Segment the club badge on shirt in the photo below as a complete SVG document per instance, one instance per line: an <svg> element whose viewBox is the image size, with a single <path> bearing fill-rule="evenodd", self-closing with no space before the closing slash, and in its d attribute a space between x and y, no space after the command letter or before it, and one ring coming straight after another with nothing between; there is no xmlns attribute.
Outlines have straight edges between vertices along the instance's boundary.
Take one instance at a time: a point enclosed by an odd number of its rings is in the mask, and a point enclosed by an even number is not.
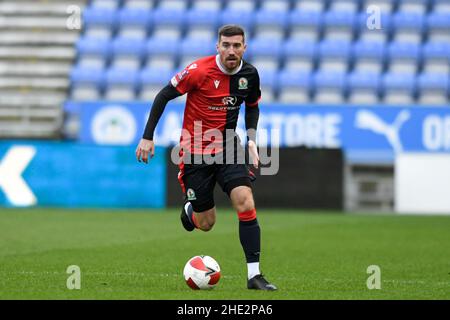
<svg viewBox="0 0 450 320"><path fill-rule="evenodd" d="M238 89L243 90L248 89L248 81L245 77L241 77L243 78L240 78L238 83L239 85Z"/></svg>

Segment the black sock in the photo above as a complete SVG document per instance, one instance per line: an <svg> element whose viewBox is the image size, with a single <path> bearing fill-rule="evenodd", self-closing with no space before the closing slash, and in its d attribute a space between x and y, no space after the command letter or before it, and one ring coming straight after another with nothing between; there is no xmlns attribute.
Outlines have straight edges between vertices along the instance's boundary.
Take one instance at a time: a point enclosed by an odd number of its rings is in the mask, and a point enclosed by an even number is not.
<svg viewBox="0 0 450 320"><path fill-rule="evenodd" d="M247 263L259 262L260 254L260 228L257 219L249 221L239 221L239 231L240 241L244 251L246 258Z"/></svg>

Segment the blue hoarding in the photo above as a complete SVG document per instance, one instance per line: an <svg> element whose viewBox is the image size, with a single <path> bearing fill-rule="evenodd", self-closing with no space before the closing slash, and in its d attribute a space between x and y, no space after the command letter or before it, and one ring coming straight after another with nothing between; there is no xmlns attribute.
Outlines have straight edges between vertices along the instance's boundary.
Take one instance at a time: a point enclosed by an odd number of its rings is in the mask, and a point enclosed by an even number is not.
<svg viewBox="0 0 450 320"><path fill-rule="evenodd" d="M84 145L77 143L22 141L2 141L0 145L0 206L33 206L96 207L115 207L134 208L138 207L163 208L166 203L166 158L164 148L157 148L155 156L147 166L136 161L134 147L124 146L104 146Z"/></svg>
<svg viewBox="0 0 450 320"><path fill-rule="evenodd" d="M258 127L259 145L270 143L288 147L301 146L324 148L343 148L346 153L350 154L378 152L392 157L397 152L407 151L432 152L450 152L450 108L444 107L409 106L372 106L368 107L348 106L303 106L267 105L261 104L260 108L261 112ZM80 141L84 143L135 145L141 137L150 111L150 103L120 103L100 102L79 104L68 102L67 109L77 109L81 116L81 124ZM169 103L157 126L155 134L155 144L162 146L169 146L178 142L183 118L184 105L175 103ZM237 131L244 138L244 117L240 115Z"/></svg>

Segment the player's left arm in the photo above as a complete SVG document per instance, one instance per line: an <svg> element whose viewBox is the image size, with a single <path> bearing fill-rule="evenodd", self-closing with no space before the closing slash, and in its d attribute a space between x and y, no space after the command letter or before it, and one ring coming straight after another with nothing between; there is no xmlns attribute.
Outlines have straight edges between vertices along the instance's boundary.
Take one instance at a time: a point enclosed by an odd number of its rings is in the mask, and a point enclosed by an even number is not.
<svg viewBox="0 0 450 320"><path fill-rule="evenodd" d="M255 168L258 168L259 164L259 157L257 148L256 143L256 138L257 126L259 118L259 101L261 97L260 82L258 74L256 70L254 82L251 91L245 102L245 121L250 159Z"/></svg>

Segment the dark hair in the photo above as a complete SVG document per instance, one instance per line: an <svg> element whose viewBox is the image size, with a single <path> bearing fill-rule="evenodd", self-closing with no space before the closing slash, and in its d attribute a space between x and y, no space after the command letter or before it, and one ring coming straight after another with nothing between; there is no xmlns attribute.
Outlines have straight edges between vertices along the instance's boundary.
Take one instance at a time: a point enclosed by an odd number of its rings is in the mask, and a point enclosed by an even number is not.
<svg viewBox="0 0 450 320"><path fill-rule="evenodd" d="M220 43L221 36L229 37L237 35L242 35L244 44L245 42L245 33L243 28L238 25L236 25L228 24L221 27L218 32L218 40Z"/></svg>

